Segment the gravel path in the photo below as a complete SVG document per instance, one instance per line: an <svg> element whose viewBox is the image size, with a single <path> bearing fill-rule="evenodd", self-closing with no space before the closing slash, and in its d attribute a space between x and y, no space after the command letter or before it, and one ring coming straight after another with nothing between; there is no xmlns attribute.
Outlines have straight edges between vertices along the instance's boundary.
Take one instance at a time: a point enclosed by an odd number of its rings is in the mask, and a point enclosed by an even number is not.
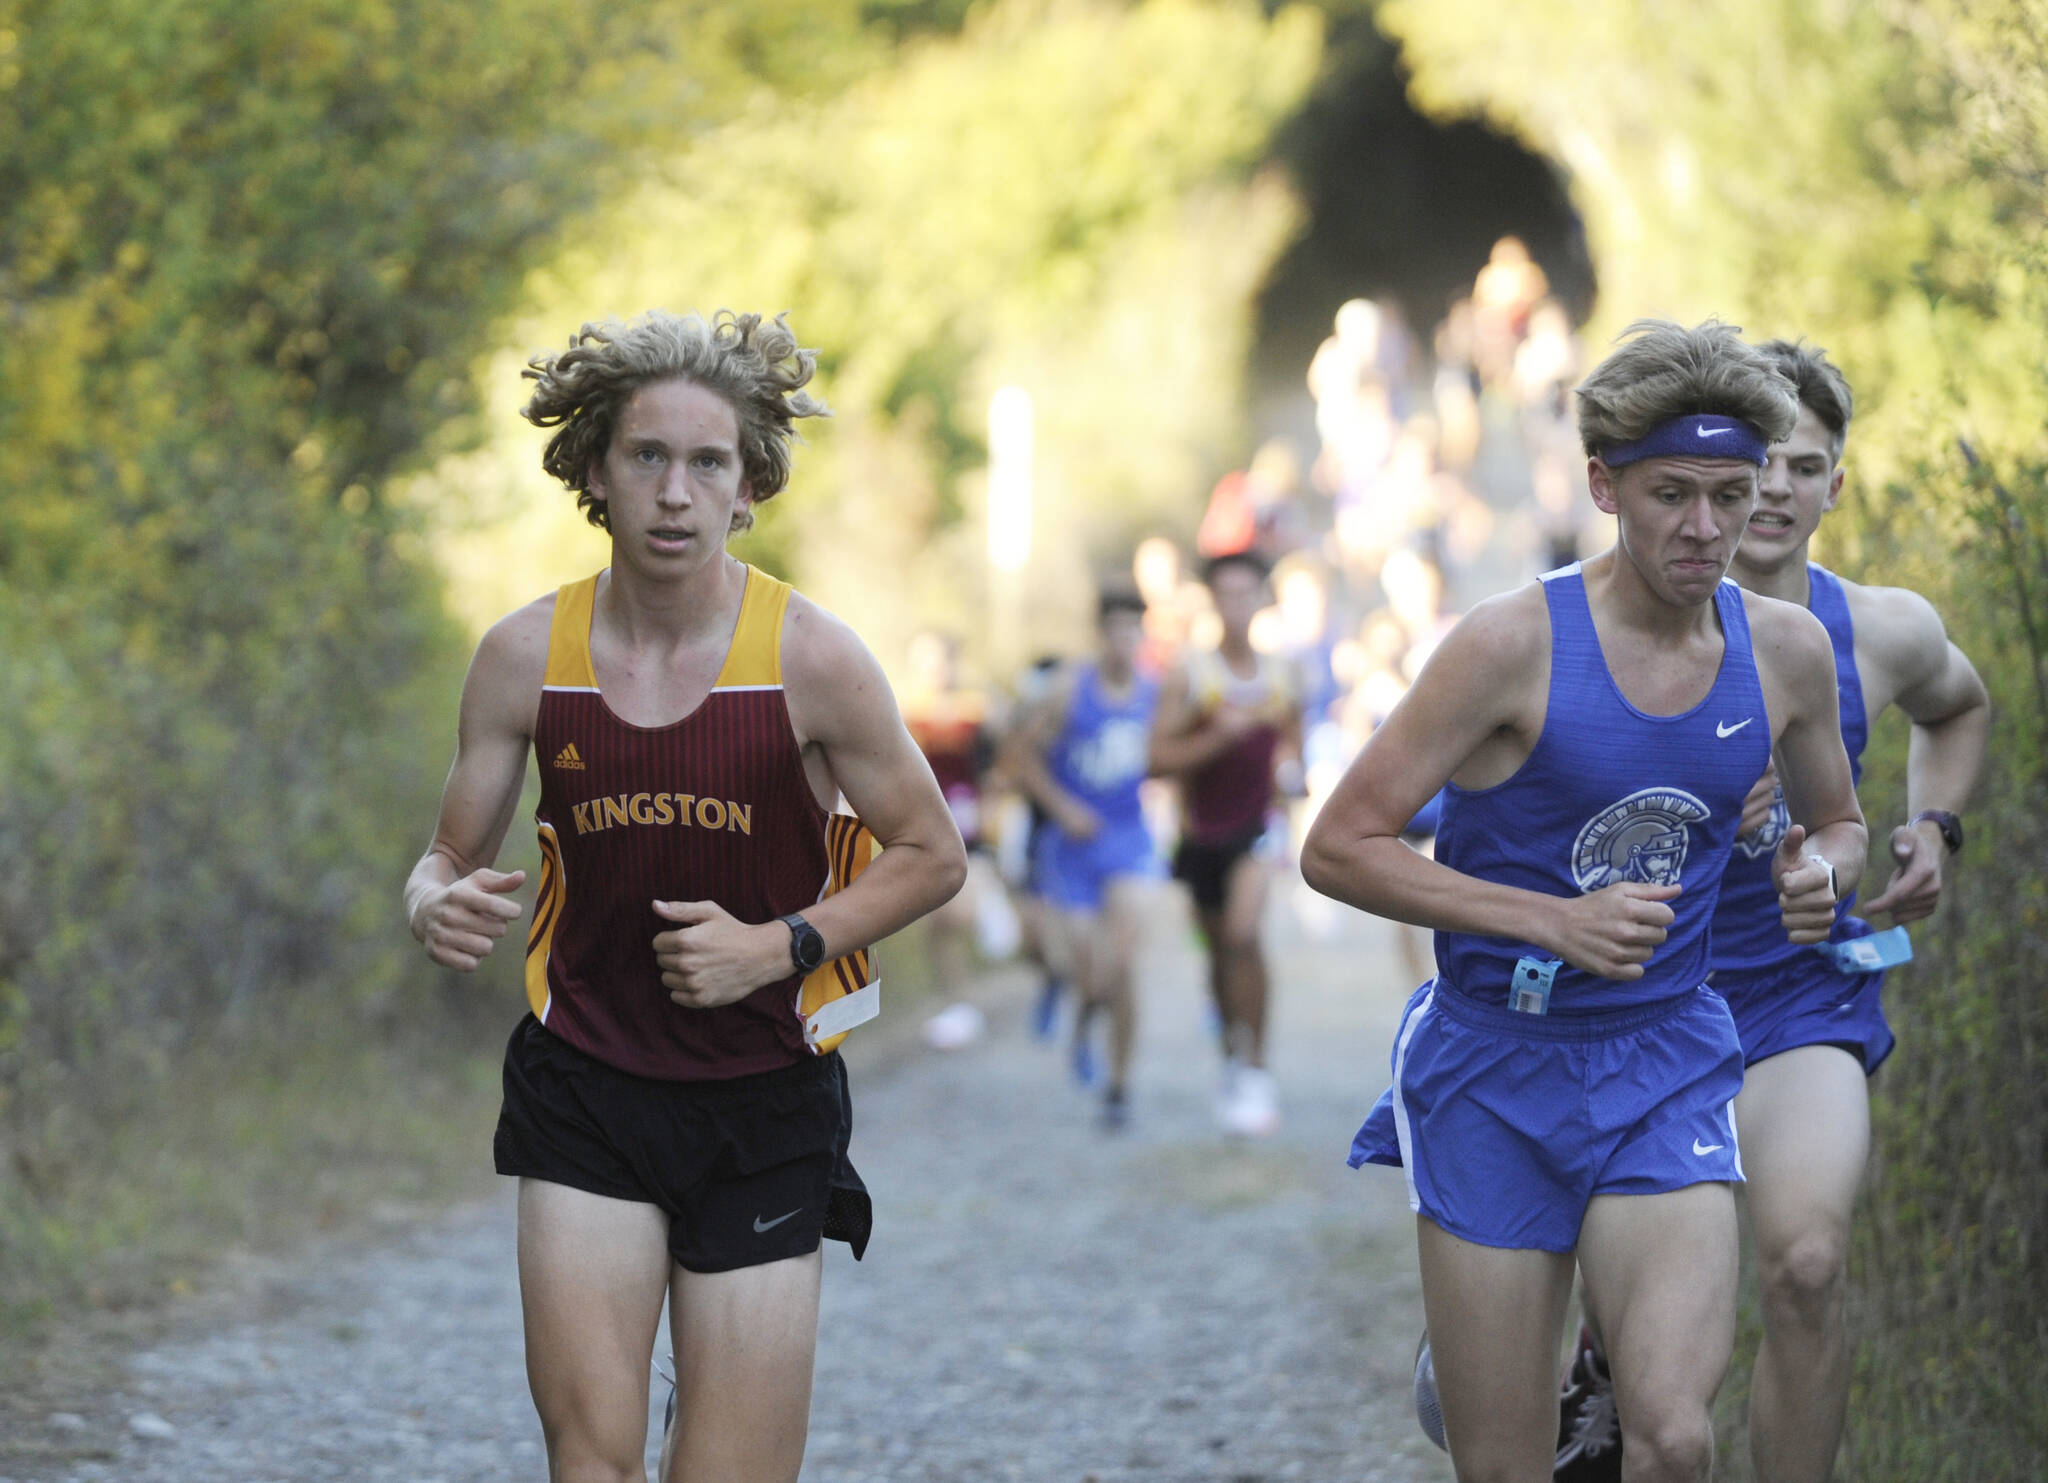
<svg viewBox="0 0 2048 1483"><path fill-rule="evenodd" d="M1132 1128L1117 1138L1096 1131L1092 1103L1066 1079L1064 1054L1025 1033L1029 986L1013 971L980 986L988 1033L962 1050L925 1050L906 1022L852 1041L857 1161L877 1199L877 1234L864 1264L830 1246L807 1483L1188 1480L1448 1480L1448 1463L1419 1436L1407 1404L1408 1362L1420 1315L1410 1221L1399 1176L1343 1168L1348 1137L1384 1080L1386 1047L1405 988L1394 980L1391 929L1306 897L1293 886L1273 906L1278 994L1274 1059L1288 1120L1272 1141L1226 1144L1212 1130L1208 1098L1216 1068L1192 948L1170 911L1152 931ZM451 1483L546 1476L537 1426L525 1391L508 1195L415 1224L373 1247L318 1248L176 1325L172 1337L127 1359L116 1385L0 1444L0 1483L118 1478L136 1483Z"/></svg>

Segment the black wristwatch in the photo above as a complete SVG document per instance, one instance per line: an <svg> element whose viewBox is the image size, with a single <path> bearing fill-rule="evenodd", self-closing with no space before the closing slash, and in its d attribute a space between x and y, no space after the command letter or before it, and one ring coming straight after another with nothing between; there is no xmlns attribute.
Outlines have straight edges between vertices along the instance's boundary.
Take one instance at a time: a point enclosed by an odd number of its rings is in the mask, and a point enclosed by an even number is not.
<svg viewBox="0 0 2048 1483"><path fill-rule="evenodd" d="M778 918L789 926L791 932L790 953L793 964L800 971L808 973L818 968L825 961L825 944L821 935L801 914L791 913Z"/></svg>
<svg viewBox="0 0 2048 1483"><path fill-rule="evenodd" d="M1908 823L1915 825L1923 821L1935 822L1949 853L1953 854L1959 851L1963 843L1964 833L1958 816L1950 812L1932 809L1919 811Z"/></svg>

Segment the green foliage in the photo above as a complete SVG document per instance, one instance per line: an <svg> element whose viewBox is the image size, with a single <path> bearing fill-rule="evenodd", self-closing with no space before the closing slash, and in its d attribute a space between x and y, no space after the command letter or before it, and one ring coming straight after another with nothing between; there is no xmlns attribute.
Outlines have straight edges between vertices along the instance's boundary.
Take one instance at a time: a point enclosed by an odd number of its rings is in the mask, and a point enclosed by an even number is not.
<svg viewBox="0 0 2048 1483"><path fill-rule="evenodd" d="M487 1148L498 1108L503 1013L457 1042L446 1026L397 1046L367 1037L334 1007L302 1006L290 1025L296 1036L194 1046L151 1077L147 1097L127 1098L129 1116L111 1117L101 1108L51 1130L12 1174L62 1196L0 1200L0 1359L15 1386L16 1415L49 1351L50 1321L81 1301L109 1310L148 1308L201 1284L221 1251L261 1249L323 1233L351 1233L487 1192L491 1179Z"/></svg>
<svg viewBox="0 0 2048 1483"><path fill-rule="evenodd" d="M762 510L760 531L739 546L850 618L890 662L917 625L944 622L999 659L1085 634L1094 576L1124 565L1139 533L1184 524L1215 477L1244 454L1241 394L1251 295L1295 223L1286 188L1257 169L1275 127L1303 98L1319 58L1319 20L1299 7L1268 17L1254 4L1157 0L1145 5L1017 3L985 7L957 37L915 44L892 70L810 104L760 106L703 137L533 283L517 344L554 344L580 320L646 308L789 310L804 342L825 348L819 385L835 416L807 433L792 488ZM1024 575L1019 629L991 633L980 517L988 398L1007 383L1024 385L1036 399L1038 528L1061 537ZM489 584L490 601L463 607L478 622L601 561L580 537L562 559L525 516L500 531L440 542L459 576ZM443 466L416 491L436 511L461 512L470 490L518 490L505 504L560 510L563 498L532 473L534 438L514 420L515 357L483 371L503 409L486 450ZM573 515L545 516L568 543Z"/></svg>
<svg viewBox="0 0 2048 1483"><path fill-rule="evenodd" d="M2048 954L2048 507L2048 293L2048 15L2037 1L1849 4L1830 0L1741 0L1708 9L1604 0L1480 6L1475 0L1386 0L1381 17L1406 44L1420 101L1442 111L1480 108L1569 167L1602 271L1606 329L1642 314L1724 315L1759 335L1801 335L1829 348L1857 388L1847 504L1824 531L1826 559L1867 580L1910 586L1930 596L1986 678L1997 710L1992 754L1944 916L1887 994L1901 1046L1874 1086L1878 1156L1854 1265L1861 1350L1842 1475L1866 1479L2032 1479L2048 1449L2038 1378L2048 1335L2048 1001L2039 993ZM1862 793L1878 845L1903 815L1905 726L1881 728Z"/></svg>
<svg viewBox="0 0 2048 1483"><path fill-rule="evenodd" d="M849 0L773 7L666 0L592 10L520 0L426 7L373 0L0 3L0 522L0 1105L0 1278L32 1273L107 1128L142 1118L191 1050L276 1040L310 1002L372 1040L424 1022L395 894L431 818L462 652L411 514L389 498L393 478L470 435L472 363L536 263L646 160L762 93L767 72L842 81L873 60Z"/></svg>
<svg viewBox="0 0 2048 1483"><path fill-rule="evenodd" d="M194 1250L263 1228L255 1203L193 1171L209 1127L265 1127L266 1169L325 1158L329 1102L286 1075L267 1090L253 1071L307 1039L360 1038L365 1100L408 1073L379 1050L458 1037L478 986L425 977L397 919L397 886L421 845L447 750L464 635L443 611L444 568L467 618L487 590L491 615L603 559L604 544L536 474L537 435L516 421L519 358L588 319L650 306L791 308L807 341L832 347L822 385L840 413L747 550L893 638L972 587L986 398L1010 380L1040 393L1041 490L1051 522L1079 518L1101 555L1191 497L1238 450L1237 383L1250 290L1292 223L1285 188L1253 174L1272 128L1306 87L1319 47L1313 15L1235 3L961 5L953 0L637 0L598 9L512 0L424 8L385 0L112 0L99 6L0 3L0 561L0 1312L99 1292L117 1252L146 1273L152 1209ZM222 1104L160 1168L120 1151L195 1094ZM1078 616L1087 563L1056 558L1034 576Z"/></svg>

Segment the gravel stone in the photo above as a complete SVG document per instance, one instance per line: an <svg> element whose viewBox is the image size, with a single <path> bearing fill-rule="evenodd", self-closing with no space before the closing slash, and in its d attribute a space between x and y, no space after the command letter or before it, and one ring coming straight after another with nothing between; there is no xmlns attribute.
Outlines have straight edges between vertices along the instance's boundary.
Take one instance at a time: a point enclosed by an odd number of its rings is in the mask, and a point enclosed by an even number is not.
<svg viewBox="0 0 2048 1483"><path fill-rule="evenodd" d="M1386 1081L1387 1045L1409 985L1395 981L1393 928L1308 897L1296 880L1274 890L1274 1056L1285 1123L1271 1140L1229 1143L1216 1132L1210 1102L1218 1071L1203 971L1179 903L1166 896L1148 924L1139 1055L1127 1132L1101 1132L1093 1098L1070 1081L1064 1046L1034 1042L1025 1028L1034 985L1020 968L990 974L968 996L986 1017L986 1034L955 1051L928 1050L917 1031L935 1006L903 1006L848 1042L857 1124L853 1154L876 1198L876 1235L864 1263L830 1244L805 1483L1280 1483L1445 1483L1449 1462L1421 1436L1409 1406L1409 1362L1421 1318L1411 1219L1398 1173L1344 1168L1350 1137ZM311 1246L224 1312L218 1302L129 1359L119 1393L77 1398L79 1413L131 1418L86 1459L6 1458L23 1483L107 1475L138 1483L469 1483L546 1476L540 1433L524 1383L510 1186L498 1197L392 1227L371 1244ZM650 1460L668 1388L650 1386Z"/></svg>

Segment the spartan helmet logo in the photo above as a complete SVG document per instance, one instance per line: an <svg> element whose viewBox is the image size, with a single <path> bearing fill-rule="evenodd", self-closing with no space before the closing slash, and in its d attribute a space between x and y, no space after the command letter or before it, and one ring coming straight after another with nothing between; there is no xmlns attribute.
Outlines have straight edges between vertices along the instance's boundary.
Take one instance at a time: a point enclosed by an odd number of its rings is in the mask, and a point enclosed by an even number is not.
<svg viewBox="0 0 2048 1483"><path fill-rule="evenodd" d="M1603 810L1581 830L1573 846L1573 875L1582 892L1591 892L1622 881L1659 885L1679 884L1689 844L1689 826L1709 818L1709 809L1693 795L1674 788L1651 788L1634 793Z"/></svg>
<svg viewBox="0 0 2048 1483"><path fill-rule="evenodd" d="M1790 827L1789 813L1781 786L1775 790L1770 812L1766 820L1750 833L1737 838L1736 847L1746 858L1751 860L1773 853Z"/></svg>
<svg viewBox="0 0 2048 1483"><path fill-rule="evenodd" d="M1687 847L1687 834L1681 826L1650 834L1647 838L1629 840L1627 844L1627 860L1623 872L1626 879L1657 884L1668 884L1676 881L1682 869Z"/></svg>

